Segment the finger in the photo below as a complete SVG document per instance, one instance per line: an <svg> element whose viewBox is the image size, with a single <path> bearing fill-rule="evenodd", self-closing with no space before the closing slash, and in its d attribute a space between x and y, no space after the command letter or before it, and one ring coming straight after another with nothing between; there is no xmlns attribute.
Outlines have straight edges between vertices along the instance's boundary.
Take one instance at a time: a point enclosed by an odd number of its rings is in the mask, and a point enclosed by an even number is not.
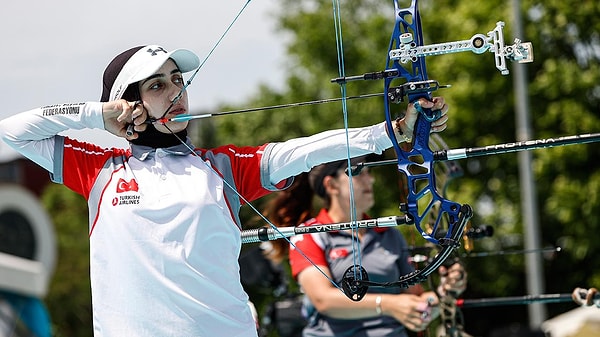
<svg viewBox="0 0 600 337"><path fill-rule="evenodd" d="M441 112L441 115L446 115L449 109L449 106L446 104L442 105L438 110ZM435 107L434 110L436 110Z"/></svg>
<svg viewBox="0 0 600 337"><path fill-rule="evenodd" d="M418 112L415 106L415 103L419 103L417 104L422 108L429 109L433 108L434 104L434 103L424 98L419 98L418 100L414 102L409 104L407 108L407 114L418 114Z"/></svg>
<svg viewBox="0 0 600 337"><path fill-rule="evenodd" d="M135 122L137 120L138 122L134 124L138 125L142 124L145 121L147 113L145 109L144 105L142 101L138 100L139 101L134 102L132 114L132 118Z"/></svg>
<svg viewBox="0 0 600 337"><path fill-rule="evenodd" d="M466 284L467 278L466 280L467 275L466 272L453 272L448 276L449 282L447 283L460 284Z"/></svg>
<svg viewBox="0 0 600 337"><path fill-rule="evenodd" d="M450 290L461 289L466 288L466 281L462 280L453 280L455 281L448 282L443 286L447 289L445 290Z"/></svg>
<svg viewBox="0 0 600 337"><path fill-rule="evenodd" d="M145 120L144 111L145 111L143 103L141 100L138 100L130 103L131 107L131 123L127 127L126 131L126 135L128 139L134 139L138 137L136 136L134 137L136 131L144 131L146 127L144 124Z"/></svg>
<svg viewBox="0 0 600 337"><path fill-rule="evenodd" d="M434 123L431 124L430 131L432 133L436 132L440 132L444 131L447 127L447 122L448 118L444 116L439 120Z"/></svg>
<svg viewBox="0 0 600 337"><path fill-rule="evenodd" d="M444 126L447 122L449 118L447 115L441 115L440 118L432 122L431 126L433 127L437 127Z"/></svg>
<svg viewBox="0 0 600 337"><path fill-rule="evenodd" d="M578 287L574 289L574 290L572 293L572 300L576 303L580 305L582 305L584 304L582 298L582 297L587 295L588 294L587 290Z"/></svg>
<svg viewBox="0 0 600 337"><path fill-rule="evenodd" d="M466 275L466 271L462 268L451 268L448 272L448 276L455 279L459 280L463 279Z"/></svg>
<svg viewBox="0 0 600 337"><path fill-rule="evenodd" d="M134 110L136 102L128 102L124 100L120 100L118 103L117 109L119 109L120 107L121 112L117 119L118 122L126 122L131 118L133 110Z"/></svg>
<svg viewBox="0 0 600 337"><path fill-rule="evenodd" d="M132 124L136 125L135 130L137 131L141 131L145 130L146 126L146 121L148 118L148 114L146 109L141 101L138 101L136 105L132 114Z"/></svg>
<svg viewBox="0 0 600 337"><path fill-rule="evenodd" d="M435 110L440 110L446 105L445 103L445 99L442 97L434 97L432 98L433 106L432 108Z"/></svg>
<svg viewBox="0 0 600 337"><path fill-rule="evenodd" d="M130 113L125 109L124 110L123 108L121 113L117 118L117 122L121 123L126 122L129 117Z"/></svg>
<svg viewBox="0 0 600 337"><path fill-rule="evenodd" d="M597 292L598 291L594 288L590 288L588 291L586 298L586 305L590 306L594 304L594 298Z"/></svg>
<svg viewBox="0 0 600 337"><path fill-rule="evenodd" d="M448 268L451 270L463 270L465 269L464 266L460 260L455 262Z"/></svg>

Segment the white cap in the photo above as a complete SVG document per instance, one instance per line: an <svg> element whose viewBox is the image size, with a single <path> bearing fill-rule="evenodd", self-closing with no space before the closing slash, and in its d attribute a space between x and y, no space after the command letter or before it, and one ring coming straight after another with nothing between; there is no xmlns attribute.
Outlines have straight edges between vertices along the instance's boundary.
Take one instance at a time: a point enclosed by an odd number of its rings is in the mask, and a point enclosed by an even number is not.
<svg viewBox="0 0 600 337"><path fill-rule="evenodd" d="M194 70L199 67L200 62L198 56L190 50L184 49L177 49L168 53L163 47L156 45L150 45L142 47L137 47L121 54L113 59L105 71L104 78L104 90L105 92L110 84L110 94L107 100L111 101L122 98L123 94L129 85L145 79L154 74L168 59L172 59L176 64L180 71L184 73ZM114 72L119 72L112 84L106 75L111 74L113 75L108 77L114 78ZM134 54L127 58L128 55L137 48L139 48ZM105 95L103 92L103 99Z"/></svg>

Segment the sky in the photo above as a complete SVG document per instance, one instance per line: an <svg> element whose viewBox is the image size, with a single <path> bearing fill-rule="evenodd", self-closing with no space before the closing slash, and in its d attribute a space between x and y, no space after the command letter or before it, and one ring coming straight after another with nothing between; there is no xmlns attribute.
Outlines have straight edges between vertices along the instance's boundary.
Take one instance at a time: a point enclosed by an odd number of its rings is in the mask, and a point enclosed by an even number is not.
<svg viewBox="0 0 600 337"><path fill-rule="evenodd" d="M102 72L116 54L135 46L151 44L161 45L166 49L186 48L192 50L203 60L243 6L248 2L248 6L223 40L201 69L188 89L191 111L208 110L223 102L241 102L252 95L260 82L276 86L282 79L284 45L275 30L274 12L278 9L276 0L222 0L218 1L186 0L169 1L147 0L104 0L100 1L58 0L51 1L31 0L13 2L0 12L0 29L2 36L3 51L0 55L0 61L3 67L0 89L2 100L1 119L17 113L45 105L100 100ZM70 132L70 134L107 146L125 146L125 142L103 131ZM0 148L0 160L13 152L2 142Z"/></svg>

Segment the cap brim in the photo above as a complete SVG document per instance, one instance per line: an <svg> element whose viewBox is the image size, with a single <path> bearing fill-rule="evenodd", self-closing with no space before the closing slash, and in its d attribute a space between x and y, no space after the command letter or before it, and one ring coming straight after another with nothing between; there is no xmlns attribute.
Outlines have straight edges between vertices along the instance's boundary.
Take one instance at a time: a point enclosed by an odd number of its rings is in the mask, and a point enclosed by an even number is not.
<svg viewBox="0 0 600 337"><path fill-rule="evenodd" d="M122 98L123 93L129 85L138 82L147 78L154 74L168 59L172 59L176 64L179 70L183 73L192 71L199 67L199 59L197 55L191 51L186 49L177 49L170 52L166 52L159 46L151 45L142 48L131 57L124 66L114 83L111 92L110 99L114 100Z"/></svg>
<svg viewBox="0 0 600 337"><path fill-rule="evenodd" d="M179 70L183 73L189 72L195 70L199 65L199 59L196 54L186 49L178 49L161 55L160 57L151 59L146 66L139 68L139 71L133 74L129 79L127 85L146 79L155 73L169 59L173 59Z"/></svg>

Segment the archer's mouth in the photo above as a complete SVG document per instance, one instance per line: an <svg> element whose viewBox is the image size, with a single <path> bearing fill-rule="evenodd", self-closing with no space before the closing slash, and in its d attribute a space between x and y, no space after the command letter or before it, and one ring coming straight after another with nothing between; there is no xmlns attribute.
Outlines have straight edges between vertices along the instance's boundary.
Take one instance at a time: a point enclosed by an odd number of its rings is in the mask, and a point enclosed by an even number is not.
<svg viewBox="0 0 600 337"><path fill-rule="evenodd" d="M169 114L174 115L179 115L185 113L186 113L186 109L183 107L181 106L177 106L173 108L169 111Z"/></svg>

